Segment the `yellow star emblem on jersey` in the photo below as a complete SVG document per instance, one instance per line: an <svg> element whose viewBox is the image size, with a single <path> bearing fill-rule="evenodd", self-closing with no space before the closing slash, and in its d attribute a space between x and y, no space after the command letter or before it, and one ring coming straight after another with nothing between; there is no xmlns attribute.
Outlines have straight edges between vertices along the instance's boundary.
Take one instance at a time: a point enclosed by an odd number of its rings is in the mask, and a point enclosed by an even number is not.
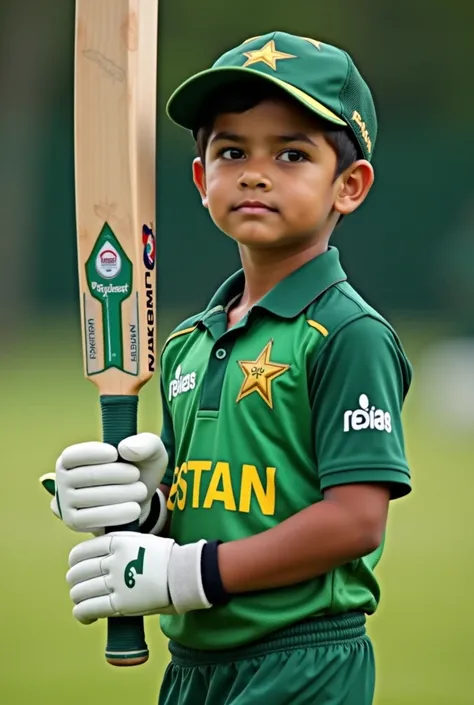
<svg viewBox="0 0 474 705"><path fill-rule="evenodd" d="M244 52L244 56L246 56L247 60L243 65L244 68L260 62L264 63L275 71L277 70L277 61L295 58L299 58L294 55L288 54L281 52L276 49L275 41L271 40L260 49L247 52Z"/></svg>
<svg viewBox="0 0 474 705"><path fill-rule="evenodd" d="M240 367L245 376L236 401L238 402L255 391L265 402L269 407L273 409L272 391L272 382L289 369L290 365L273 362L270 362L273 340L270 340L259 355L256 360L250 361L237 361Z"/></svg>

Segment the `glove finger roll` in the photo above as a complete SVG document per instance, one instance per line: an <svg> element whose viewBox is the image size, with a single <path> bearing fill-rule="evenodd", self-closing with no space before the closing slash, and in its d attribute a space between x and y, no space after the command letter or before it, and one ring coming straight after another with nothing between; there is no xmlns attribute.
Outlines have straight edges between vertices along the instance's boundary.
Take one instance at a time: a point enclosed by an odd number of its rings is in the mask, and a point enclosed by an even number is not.
<svg viewBox="0 0 474 705"><path fill-rule="evenodd" d="M91 598L80 603L73 608L73 614L76 619L84 624L89 624L98 619L114 616L115 612L111 603L110 596L100 596L102 597Z"/></svg>
<svg viewBox="0 0 474 705"><path fill-rule="evenodd" d="M139 504L135 502L122 503L122 504L74 510L71 518L68 524L77 531L90 531L98 527L119 527L135 521L139 519L141 513L141 509Z"/></svg>
<svg viewBox="0 0 474 705"><path fill-rule="evenodd" d="M100 557L98 558L92 558L88 560L82 561L71 568L66 575L66 579L69 585L73 587L81 583L97 578L103 578L104 572L101 567L101 564L104 559Z"/></svg>
<svg viewBox="0 0 474 705"><path fill-rule="evenodd" d="M70 597L73 602L77 604L90 599L104 596L108 596L111 592L107 587L104 576L94 578L75 584L70 591Z"/></svg>
<svg viewBox="0 0 474 705"><path fill-rule="evenodd" d="M79 489L75 490L72 498L73 507L77 509L114 505L130 502L142 503L147 497L147 487L141 482L136 482L128 485L109 485Z"/></svg>
<svg viewBox="0 0 474 705"><path fill-rule="evenodd" d="M140 476L139 468L131 464L120 462L77 467L65 472L64 468L58 467L57 472L56 481L57 485L63 482L69 487L77 489L100 486L117 485L127 485L138 481Z"/></svg>
<svg viewBox="0 0 474 705"><path fill-rule="evenodd" d="M72 549L69 555L69 566L71 568L81 562L92 558L105 557L110 553L112 538L112 534L109 534L86 541L79 544Z"/></svg>
<svg viewBox="0 0 474 705"><path fill-rule="evenodd" d="M65 449L58 460L58 465L62 465L65 469L70 469L84 465L91 465L107 463L112 463L116 461L118 457L118 453L114 446L108 444L94 441L72 445Z"/></svg>

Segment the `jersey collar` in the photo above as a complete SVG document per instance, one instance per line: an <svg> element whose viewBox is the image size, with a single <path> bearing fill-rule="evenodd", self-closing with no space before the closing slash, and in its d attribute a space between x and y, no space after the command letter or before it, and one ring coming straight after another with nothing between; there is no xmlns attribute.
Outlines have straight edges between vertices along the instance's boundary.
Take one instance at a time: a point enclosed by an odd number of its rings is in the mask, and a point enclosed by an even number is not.
<svg viewBox="0 0 474 705"><path fill-rule="evenodd" d="M347 276L340 263L338 249L332 246L327 251L311 260L285 278L258 302L254 307L264 309L284 318L293 318L303 311L307 306L333 285L346 280ZM230 300L243 292L245 281L243 270L239 270L226 280L216 292L212 298L203 316L203 320L217 312L222 312Z"/></svg>

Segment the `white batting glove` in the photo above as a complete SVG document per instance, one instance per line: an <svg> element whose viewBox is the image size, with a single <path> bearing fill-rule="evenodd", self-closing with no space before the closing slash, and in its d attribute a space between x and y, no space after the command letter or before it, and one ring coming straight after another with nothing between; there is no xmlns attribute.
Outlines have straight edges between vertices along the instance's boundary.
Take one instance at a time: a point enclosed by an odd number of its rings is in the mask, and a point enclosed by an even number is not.
<svg viewBox="0 0 474 705"><path fill-rule="evenodd" d="M168 457L160 437L150 433L142 433L122 440L117 449L111 445L98 442L86 442L70 446L63 451L56 464L56 473L43 476L40 480L49 491L56 490L50 506L54 514L62 519L69 528L79 532L90 532L97 536L104 535L104 527L117 527L138 520L141 527L147 522L147 533L159 534L166 521L166 499L158 488L167 467ZM122 459L129 462L118 461L119 454Z"/></svg>
<svg viewBox="0 0 474 705"><path fill-rule="evenodd" d="M80 623L89 624L101 618L117 616L133 616L163 613L169 614L174 613L182 614L191 610L206 609L212 607L204 590L201 568L201 557L206 541L179 546L173 539L138 534L133 532L114 532L80 544L72 549L69 558L70 569L66 577L71 588L70 596L75 605L73 615Z"/></svg>

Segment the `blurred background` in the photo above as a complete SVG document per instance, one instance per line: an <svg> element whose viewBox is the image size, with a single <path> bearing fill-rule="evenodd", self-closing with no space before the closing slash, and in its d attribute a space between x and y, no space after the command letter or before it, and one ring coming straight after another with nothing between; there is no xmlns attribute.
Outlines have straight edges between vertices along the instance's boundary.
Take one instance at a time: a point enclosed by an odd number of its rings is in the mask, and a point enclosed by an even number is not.
<svg viewBox="0 0 474 705"><path fill-rule="evenodd" d="M471 493L474 489L474 209L472 117L474 113L472 30L474 6L470 0L400 0L392 4L373 0L277 3L266 0L205 0L160 0L158 218L159 328L161 344L176 322L204 307L213 291L238 265L236 248L211 223L192 185L190 163L194 149L188 134L166 121L163 106L175 86L189 75L208 66L225 50L250 36L281 29L340 45L350 52L374 91L381 126L374 160L377 180L369 200L334 236L344 265L357 289L397 327L415 369L414 383L405 410L407 446L415 492L392 506L386 552L379 571L383 594L381 607L368 626L378 653L377 705L472 705L472 663L474 536ZM76 290L75 223L73 192L73 0L0 0L0 340L0 392L4 401L2 443L1 619L0 704L25 705L33 700L54 705L154 703L168 653L155 619L147 620L152 657L146 667L121 671L107 667L102 657L104 638L102 626L82 627L73 621L65 579L68 551L77 539L53 518L37 477L53 469L56 456L67 444L100 436L96 389L83 380ZM142 392L140 429L160 431L158 378Z"/></svg>

